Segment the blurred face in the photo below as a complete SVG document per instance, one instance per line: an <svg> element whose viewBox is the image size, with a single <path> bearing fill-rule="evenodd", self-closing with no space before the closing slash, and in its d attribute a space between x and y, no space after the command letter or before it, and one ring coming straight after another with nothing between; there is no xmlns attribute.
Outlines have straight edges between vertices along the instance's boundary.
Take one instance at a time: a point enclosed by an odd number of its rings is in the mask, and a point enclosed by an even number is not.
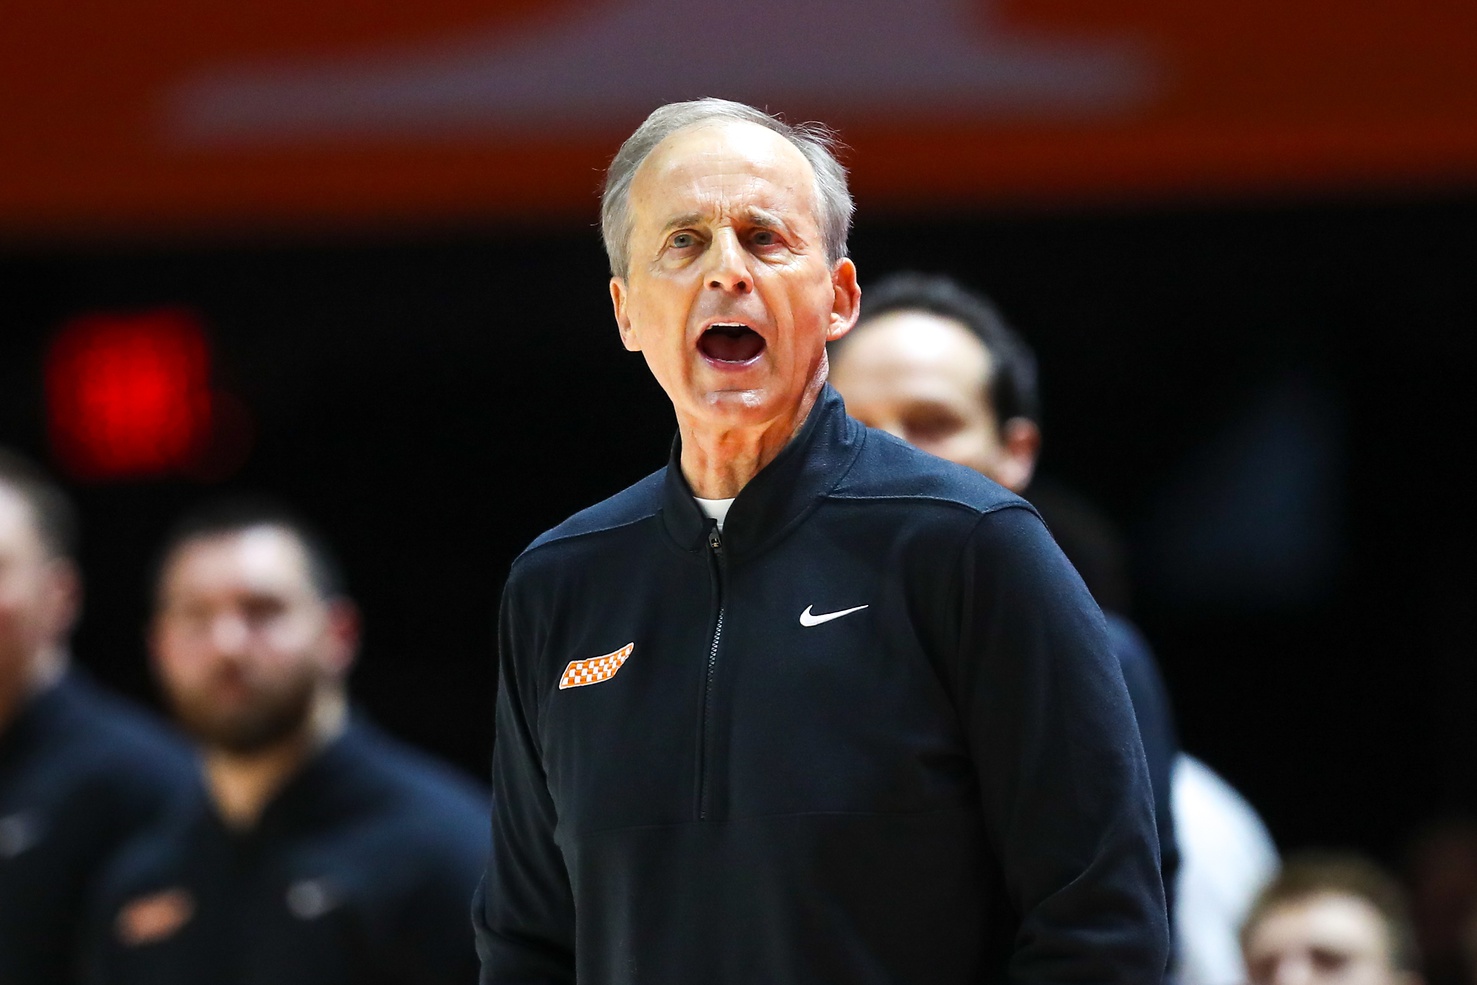
<svg viewBox="0 0 1477 985"><path fill-rule="evenodd" d="M971 468L1009 486L1004 476L1007 457L1000 426L987 398L987 384L992 368L990 355L978 338L959 321L923 311L899 310L868 319L838 351L829 379L843 396L849 413L865 424L884 430L923 450Z"/></svg>
<svg viewBox="0 0 1477 985"><path fill-rule="evenodd" d="M1244 957L1251 985L1395 985L1409 978L1392 967L1387 930L1378 912L1365 901L1350 896L1330 894L1280 905L1267 913L1246 939Z"/></svg>
<svg viewBox="0 0 1477 985"><path fill-rule="evenodd" d="M0 484L0 698L18 695L26 686L34 660L41 651L60 642L69 628L72 612L72 574L69 562L50 557L36 530L29 504L6 486Z"/></svg>
<svg viewBox="0 0 1477 985"><path fill-rule="evenodd" d="M828 265L818 219L817 189L813 172L806 158L781 135L749 122L712 122L677 132L658 145L638 170L629 192L632 221L629 273L610 282L615 313L625 347L641 352L681 418L719 427L760 425L796 413L808 386L822 377L826 341L841 337L854 321L859 292L850 260Z"/></svg>
<svg viewBox="0 0 1477 985"><path fill-rule="evenodd" d="M299 735L308 725L315 699L324 689L339 688L353 655L353 623L345 603L322 600L311 582L306 557L296 538L282 529L267 526L187 541L169 558L162 577L151 643L158 678L181 723L207 746L238 754L257 752Z"/></svg>

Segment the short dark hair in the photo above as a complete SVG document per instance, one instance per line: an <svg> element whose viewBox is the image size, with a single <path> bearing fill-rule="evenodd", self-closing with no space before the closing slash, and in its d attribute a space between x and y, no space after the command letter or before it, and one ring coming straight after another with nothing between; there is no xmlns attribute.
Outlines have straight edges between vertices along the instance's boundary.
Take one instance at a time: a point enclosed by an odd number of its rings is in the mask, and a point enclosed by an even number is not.
<svg viewBox="0 0 1477 985"><path fill-rule="evenodd" d="M38 465L16 452L0 447L0 486L10 490L25 502L31 513L33 527L43 547L50 556L60 558L74 558L78 547L79 525L76 509L67 493Z"/></svg>
<svg viewBox="0 0 1477 985"><path fill-rule="evenodd" d="M1039 423L1040 415L1037 362L1034 352L1002 316L992 301L981 293L968 289L948 276L915 272L893 274L863 291L858 329L868 320L895 311L918 310L959 321L977 336L991 357L992 371L986 385L991 407L1000 425L1011 418L1025 418Z"/></svg>
<svg viewBox="0 0 1477 985"><path fill-rule="evenodd" d="M160 588L168 565L180 549L190 542L240 533L253 528L267 527L282 530L298 542L305 555L310 583L321 598L332 599L347 595L347 585L338 558L314 525L297 513L271 497L259 495L239 495L208 501L180 518L168 531L154 566L154 586Z"/></svg>
<svg viewBox="0 0 1477 985"><path fill-rule="evenodd" d="M1285 905L1303 902L1327 895L1350 897L1364 902L1377 912L1386 929L1392 966L1398 971L1413 972L1419 969L1420 959L1413 925L1405 895L1398 882L1382 868L1363 856L1344 852L1312 851L1291 856L1283 864L1278 874L1261 892L1253 904L1241 929L1240 936L1243 948L1257 927L1270 911Z"/></svg>

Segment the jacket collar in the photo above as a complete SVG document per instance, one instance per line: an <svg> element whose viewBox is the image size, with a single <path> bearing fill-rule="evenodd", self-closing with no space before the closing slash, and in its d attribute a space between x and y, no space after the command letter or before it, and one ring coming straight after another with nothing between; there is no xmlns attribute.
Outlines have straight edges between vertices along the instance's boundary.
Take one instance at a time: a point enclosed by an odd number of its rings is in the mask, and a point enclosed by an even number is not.
<svg viewBox="0 0 1477 985"><path fill-rule="evenodd" d="M726 518L723 535L726 553L734 559L755 555L780 538L842 480L861 448L865 428L846 414L842 398L829 384L824 385L802 428L783 450L741 490ZM680 548L692 552L704 551L712 521L701 511L681 470L681 435L674 442L665 477L662 513L666 530Z"/></svg>

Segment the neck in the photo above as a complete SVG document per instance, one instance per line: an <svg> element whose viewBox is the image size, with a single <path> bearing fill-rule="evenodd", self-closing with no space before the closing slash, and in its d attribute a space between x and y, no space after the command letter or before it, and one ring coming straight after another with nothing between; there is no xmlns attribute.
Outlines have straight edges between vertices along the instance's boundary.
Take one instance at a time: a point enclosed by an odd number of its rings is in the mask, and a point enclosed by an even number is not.
<svg viewBox="0 0 1477 985"><path fill-rule="evenodd" d="M218 813L229 827L242 830L255 826L268 804L312 756L343 732L347 719L346 699L341 691L319 696L304 726L287 738L265 749L243 754L210 747L204 753L204 767L207 789Z"/></svg>
<svg viewBox="0 0 1477 985"><path fill-rule="evenodd" d="M804 392L797 406L789 412L760 425L737 427L711 424L703 421L679 419L679 431L682 441L681 464L682 472L694 494L703 499L728 499L736 497L745 485L775 458L800 430L814 405L825 380L826 363L822 361L817 373Z"/></svg>
<svg viewBox="0 0 1477 985"><path fill-rule="evenodd" d="M0 680L0 731L4 731L19 714L21 710L30 700L48 689L58 681L64 673L69 663L67 650L61 644L51 644L32 655L24 672L9 680Z"/></svg>

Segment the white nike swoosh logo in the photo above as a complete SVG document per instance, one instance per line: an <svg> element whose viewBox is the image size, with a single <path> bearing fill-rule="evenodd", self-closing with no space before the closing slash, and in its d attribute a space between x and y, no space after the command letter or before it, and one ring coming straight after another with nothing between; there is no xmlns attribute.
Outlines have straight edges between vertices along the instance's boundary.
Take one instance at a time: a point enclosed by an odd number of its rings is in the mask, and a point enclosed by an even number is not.
<svg viewBox="0 0 1477 985"><path fill-rule="evenodd" d="M846 609L818 615L812 614L812 607L808 605L799 617L800 624L804 627L813 627L870 607L865 604Z"/></svg>

